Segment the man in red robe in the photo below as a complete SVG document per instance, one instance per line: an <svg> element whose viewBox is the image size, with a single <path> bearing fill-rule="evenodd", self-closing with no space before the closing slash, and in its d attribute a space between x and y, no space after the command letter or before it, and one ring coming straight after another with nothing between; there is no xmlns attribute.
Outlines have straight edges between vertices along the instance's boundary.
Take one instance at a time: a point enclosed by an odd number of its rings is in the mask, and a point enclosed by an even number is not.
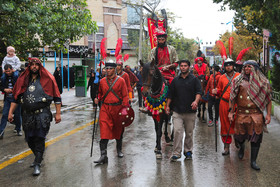
<svg viewBox="0 0 280 187"><path fill-rule="evenodd" d="M175 71L178 64L177 62L179 61L177 53L174 47L166 44L167 34L164 32L159 32L157 35L157 43L158 41L157 47L153 48L151 52L150 59L150 61L155 60L156 64L161 72L161 73L166 80L171 84L171 83L175 76Z"/></svg>
<svg viewBox="0 0 280 187"><path fill-rule="evenodd" d="M125 80L128 92L128 94L130 102L132 102L132 89L129 76L126 72L123 71L123 62L120 60L119 59L116 63L117 67L116 65L116 71L117 75L121 77Z"/></svg>
<svg viewBox="0 0 280 187"><path fill-rule="evenodd" d="M207 81L210 75L210 73L208 65L205 63L203 63L204 59L201 57L199 57L195 59L195 63L197 64L194 65L193 74L200 79L205 79Z"/></svg>
<svg viewBox="0 0 280 187"><path fill-rule="evenodd" d="M108 163L107 150L107 146L109 139L117 139L117 147L118 157L124 157L121 151L122 143L122 135L124 131L122 124L116 123L116 119L118 115L119 110L124 106L129 106L128 92L125 80L121 77L116 75L116 63L112 62L113 61L109 61L105 63L107 75L102 79L101 79L99 87L98 98L95 98L95 102L97 105L100 100L102 104L99 115L100 133L100 144L101 158L93 163L101 164Z"/></svg>
<svg viewBox="0 0 280 187"><path fill-rule="evenodd" d="M221 155L229 155L229 148L232 141L232 137L230 136L234 135L234 122L230 123L228 116L229 112L229 110L234 110L231 108L229 108L229 100L230 96L231 84L232 80L236 78L239 74L240 73L234 72L234 61L230 59L227 59L224 64L225 70L226 73L221 76L218 83L217 88L213 89L211 93L215 94L220 97L219 113L221 125L221 137L224 144L224 150Z"/></svg>

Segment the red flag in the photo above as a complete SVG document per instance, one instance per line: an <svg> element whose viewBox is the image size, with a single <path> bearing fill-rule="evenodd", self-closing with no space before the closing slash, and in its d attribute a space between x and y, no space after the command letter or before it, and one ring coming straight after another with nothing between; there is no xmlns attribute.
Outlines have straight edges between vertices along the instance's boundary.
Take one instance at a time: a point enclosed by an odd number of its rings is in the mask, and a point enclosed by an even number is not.
<svg viewBox="0 0 280 187"><path fill-rule="evenodd" d="M125 54L123 58L123 60L124 62L128 60L129 58L129 54Z"/></svg>
<svg viewBox="0 0 280 187"><path fill-rule="evenodd" d="M166 32L166 29L164 27L164 20L158 20L158 28L155 26L156 20L154 20L150 18L146 19L148 20L148 29L150 40L151 45L151 49L152 49L157 46L157 32L158 30L162 30L162 31Z"/></svg>
<svg viewBox="0 0 280 187"><path fill-rule="evenodd" d="M236 60L236 62L241 61L243 57L252 47L248 47L248 48L241 50Z"/></svg>
<svg viewBox="0 0 280 187"><path fill-rule="evenodd" d="M106 49L105 44L106 46L105 42L106 44L106 39L108 38L103 38L100 45L100 52L103 59L106 59L107 55Z"/></svg>
<svg viewBox="0 0 280 187"><path fill-rule="evenodd" d="M123 42L121 38L120 37L117 41L117 43L115 51L115 56L116 58L119 54L122 47Z"/></svg>

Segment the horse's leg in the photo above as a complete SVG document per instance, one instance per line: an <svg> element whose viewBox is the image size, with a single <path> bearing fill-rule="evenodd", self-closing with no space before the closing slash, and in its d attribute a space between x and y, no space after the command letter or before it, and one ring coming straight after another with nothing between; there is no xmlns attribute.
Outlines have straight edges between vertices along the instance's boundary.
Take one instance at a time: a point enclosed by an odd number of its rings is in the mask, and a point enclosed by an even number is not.
<svg viewBox="0 0 280 187"><path fill-rule="evenodd" d="M162 157L161 149L161 145L162 129L162 123L160 123L156 120L154 119L155 128L156 132L156 149L155 147L156 158L161 159Z"/></svg>
<svg viewBox="0 0 280 187"><path fill-rule="evenodd" d="M161 124L165 123L164 128L165 126L164 136L165 134L165 139L166 143L169 143L170 141L170 139L168 135L168 130L169 116L167 114L163 113L161 119L161 123L160 121Z"/></svg>

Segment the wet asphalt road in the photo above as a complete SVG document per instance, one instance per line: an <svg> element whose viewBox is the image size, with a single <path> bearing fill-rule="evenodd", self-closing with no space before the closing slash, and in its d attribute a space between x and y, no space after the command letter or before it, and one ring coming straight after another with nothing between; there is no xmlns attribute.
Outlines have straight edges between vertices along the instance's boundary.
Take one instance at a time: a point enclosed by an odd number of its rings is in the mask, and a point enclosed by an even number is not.
<svg viewBox="0 0 280 187"><path fill-rule="evenodd" d="M37 177L32 176L33 169L28 167L34 161L34 156L30 155L0 170L0 186L95 186L99 187L132 186L169 186L271 186L280 186L280 164L279 160L280 156L280 130L278 122L274 118L268 128L270 133L264 135L257 163L261 167L261 171L256 171L251 168L249 163L250 159L250 144L246 143L245 155L242 161L238 160L237 150L232 144L230 156L222 156L221 153L223 149L220 138L218 136L218 152L215 151L215 146L214 127L208 127L206 123L202 123L197 119L194 134L194 148L192 160L184 160L184 156L176 162L170 162L172 150L172 145L164 143L164 138L162 139L163 159L157 160L153 151L155 146L155 137L154 126L152 118L142 113L138 112L138 107L134 107L136 115L134 123L125 130L123 144L124 159L116 156L115 140L109 140L108 151L109 163L105 165L95 165L92 161L98 159L100 155L98 142L99 138L99 133L95 136L93 158L90 157L90 149L92 133L92 125L86 127L70 135L63 138L47 147L41 169L41 175ZM59 136L67 132L82 126L92 121L94 115L91 104L87 104L64 112L62 116L63 121L59 124L53 124L47 138L47 141ZM0 164L18 154L28 149L23 137L17 137L13 132L13 125L8 125L5 135L3 140L0 140Z"/></svg>

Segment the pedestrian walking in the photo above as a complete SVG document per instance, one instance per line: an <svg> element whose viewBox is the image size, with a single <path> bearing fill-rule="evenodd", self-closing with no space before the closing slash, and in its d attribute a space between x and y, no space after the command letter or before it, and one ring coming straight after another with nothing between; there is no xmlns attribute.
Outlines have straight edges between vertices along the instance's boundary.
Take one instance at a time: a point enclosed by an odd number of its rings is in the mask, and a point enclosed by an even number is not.
<svg viewBox="0 0 280 187"><path fill-rule="evenodd" d="M95 83L96 78L96 74L94 70L91 70L90 74L90 78L88 82L87 89L88 90L90 86L90 95L93 102L93 108L96 108L97 105L95 104L94 99L96 98L98 87L98 83L99 82Z"/></svg>
<svg viewBox="0 0 280 187"><path fill-rule="evenodd" d="M57 85L59 89L60 94L64 93L63 92L62 81L61 71L60 67L56 67L56 69L53 75L55 78Z"/></svg>
<svg viewBox="0 0 280 187"><path fill-rule="evenodd" d="M209 119L208 124L209 127L213 126L216 122L216 124L218 123L219 115L219 104L220 102L219 97L212 93L212 90L216 88L220 78L221 74L219 71L220 69L218 65L215 65L213 69L214 69L215 73L215 74L210 75L210 77L205 90L205 95L208 95L209 93L208 102L208 115ZM215 115L215 121L213 121L213 107L214 105Z"/></svg>
<svg viewBox="0 0 280 187"><path fill-rule="evenodd" d="M179 67L181 72L178 76L174 78L170 86L170 90L169 90L167 98L167 103L166 112L169 116L171 109L173 112L174 138L173 149L171 160L175 161L181 157L183 137L185 131L184 148L184 154L186 157L186 159L192 159L193 143L193 130L195 126L196 112L198 105L200 99L202 94L202 89L198 79L194 75L189 72L190 66L190 62L187 60L180 60L179 63Z"/></svg>
<svg viewBox="0 0 280 187"><path fill-rule="evenodd" d="M230 123L229 119L228 118L229 108L229 104L230 92L232 80L233 80L240 74L236 72L234 72L234 66L235 62L231 59L228 58L224 63L225 73L220 78L218 83L217 88L213 89L212 92L214 94L218 94L216 95L220 98L219 113L221 125L221 137L224 144L224 150L221 155L229 155L230 153L230 145L232 141L232 135L234 135L234 122Z"/></svg>
<svg viewBox="0 0 280 187"><path fill-rule="evenodd" d="M50 105L52 101L54 101L56 110L55 118L55 122L58 123L61 121L60 108L61 110L61 100L59 90L56 83L55 79L42 65L38 58L31 58L30 60L29 67L21 74L16 83L13 90L13 94L16 102L12 102L8 118L10 122L13 121L13 112L20 103L22 107L22 119L23 129L25 133L25 139L27 142L29 147L35 156L35 160L31 165L31 167L34 167L33 175L36 176L40 175L41 171L40 172L41 163L43 159L43 155L45 150L45 140L50 128L50 124L52 120L52 114L50 110Z"/></svg>
<svg viewBox="0 0 280 187"><path fill-rule="evenodd" d="M231 122L233 121L234 109L235 104L237 104L237 112L235 122L235 138L238 142L240 146L238 154L239 159L242 159L244 155L245 145L245 140L248 140L251 144L251 159L250 163L252 168L256 170L260 170L260 168L256 162L262 140L264 130L266 130L266 125L270 123L271 119L272 97L272 90L268 80L263 74L260 70L260 68L256 61L250 60L245 62L240 76L233 80L230 96L229 111L230 111L228 117ZM264 119L263 111L267 108L267 113Z"/></svg>
<svg viewBox="0 0 280 187"><path fill-rule="evenodd" d="M121 77L116 75L116 65L115 61L110 60L105 63L106 73L106 77L102 78L100 82L98 94L98 98L95 98L95 104L98 104L99 100L102 103L99 115L100 135L101 140L100 141L100 146L101 158L93 163L102 164L108 163L107 150L107 144L110 139L116 139L117 145L117 153L118 157L122 158L124 156L122 152L122 143L124 128L121 123L117 123L117 118L119 118L119 111L125 106L129 106L129 100L127 86L125 80Z"/></svg>
<svg viewBox="0 0 280 187"><path fill-rule="evenodd" d="M3 139L5 129L7 124L10 107L12 102L15 102L15 100L12 93L13 92L13 88L19 76L19 72L17 71L13 71L13 69L12 65L8 64L7 63L4 67L4 74L1 78L0 89L4 94L4 104L1 121L0 128L0 139ZM14 112L15 124L15 130L18 136L22 136L21 127L22 120L21 119L21 107L22 106L18 105Z"/></svg>

